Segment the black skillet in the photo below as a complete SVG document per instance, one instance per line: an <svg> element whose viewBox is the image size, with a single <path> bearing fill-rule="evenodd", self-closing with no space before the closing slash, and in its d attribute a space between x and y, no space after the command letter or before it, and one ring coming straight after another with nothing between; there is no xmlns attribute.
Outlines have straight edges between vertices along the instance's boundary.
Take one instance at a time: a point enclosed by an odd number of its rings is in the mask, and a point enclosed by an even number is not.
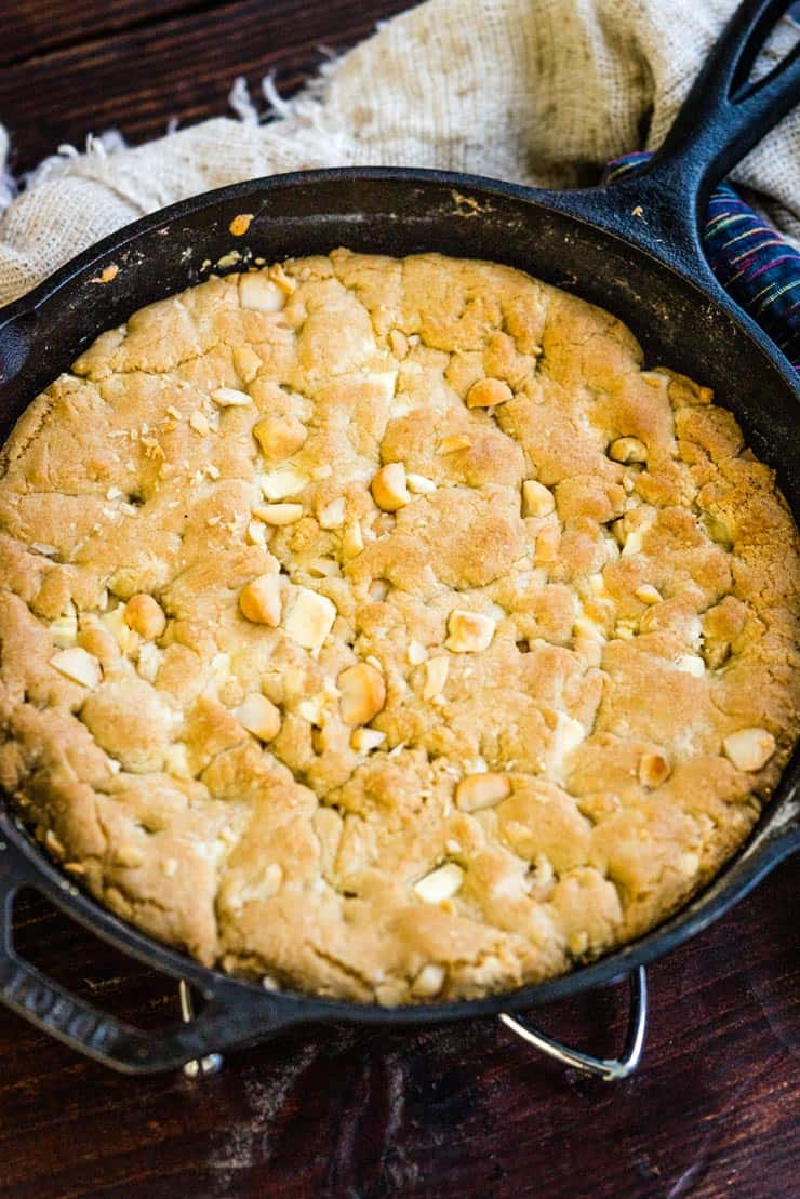
<svg viewBox="0 0 800 1199"><path fill-rule="evenodd" d="M196 197L140 220L85 252L0 315L0 435L5 436L26 405L102 331L124 322L135 309L196 283L232 248L270 260L329 251L336 247L398 255L431 250L514 265L609 309L633 329L650 363L671 365L715 389L718 402L732 408L757 456L774 466L796 518L800 518L800 444L797 431L798 381L782 354L718 286L703 257L697 226L710 189L800 98L800 53L796 50L756 85L746 82L757 53L787 3L763 0L743 4L718 42L656 157L645 172L610 188L565 192L540 191L457 174L382 168L308 172L256 180ZM309 1021L415 1025L517 1012L628 976L643 1002L643 965L667 953L714 921L800 845L799 755L795 756L749 842L709 888L662 926L622 950L551 982L484 999L391 1009L276 992L204 968L136 931L74 887L18 824L8 808L0 807L0 883L5 923L0 951L0 997L5 1004L79 1050L127 1072L154 1072ZM106 1015L59 986L15 955L11 935L13 895L30 884L91 930L143 962L189 983L204 1002L198 1018L173 1028L143 1032ZM624 1062L606 1063L577 1057L545 1040L546 1049L610 1079L630 1071L641 1047L644 1011L640 1001ZM256 214L245 239L232 240L228 224L241 211ZM111 263L120 269L105 286L94 280ZM526 1036L527 1028L506 1015L506 1022Z"/></svg>

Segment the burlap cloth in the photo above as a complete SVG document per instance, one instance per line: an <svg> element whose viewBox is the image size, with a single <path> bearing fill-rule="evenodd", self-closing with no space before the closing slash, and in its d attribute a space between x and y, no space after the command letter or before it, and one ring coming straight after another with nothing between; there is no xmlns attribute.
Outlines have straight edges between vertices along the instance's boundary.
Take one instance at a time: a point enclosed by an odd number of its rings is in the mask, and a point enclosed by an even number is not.
<svg viewBox="0 0 800 1199"><path fill-rule="evenodd" d="M633 149L658 146L706 52L735 5L734 0L429 0L416 9L396 18L334 65L299 98L284 104L268 82L261 118L240 85L233 98L240 117L213 119L137 148L125 148L119 135L93 139L83 155L68 147L41 165L16 200L13 181L0 169L0 305L18 296L84 247L143 214L184 197L255 176L323 165L393 164L473 172L521 182L557 186L583 182L607 160ZM746 159L733 178L753 191L762 209L784 233L800 239L800 112L795 112ZM777 60L796 37L797 27L787 18L775 32L765 57ZM0 125L0 165L14 126L12 113L2 113L7 133Z"/></svg>

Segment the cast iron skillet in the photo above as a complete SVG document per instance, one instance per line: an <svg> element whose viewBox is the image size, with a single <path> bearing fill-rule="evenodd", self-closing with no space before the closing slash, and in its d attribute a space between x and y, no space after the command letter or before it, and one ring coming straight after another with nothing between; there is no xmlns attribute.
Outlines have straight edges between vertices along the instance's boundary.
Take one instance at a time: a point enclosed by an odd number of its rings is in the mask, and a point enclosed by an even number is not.
<svg viewBox="0 0 800 1199"><path fill-rule="evenodd" d="M798 382L782 354L718 286L703 257L697 227L710 189L800 98L800 54L797 49L756 85L746 82L757 53L786 4L785 0L759 0L741 6L710 56L659 153L645 172L610 188L565 192L540 191L464 175L382 168L308 172L257 180L192 198L137 222L85 252L0 315L0 435L5 436L26 405L102 331L123 322L135 309L196 283L232 248L271 260L330 251L341 244L355 251L400 255L433 250L513 265L609 309L629 325L642 343L649 364L667 364L714 388L719 402L732 408L757 456L774 466L796 518L800 516L800 444L797 431ZM17 823L8 808L0 807L0 884L5 922L0 947L0 997L4 1003L76 1048L130 1073L160 1070L312 1020L408 1026L519 1011L624 977L642 980L642 966L694 936L744 896L773 866L800 847L799 755L795 756L747 846L703 893L662 926L620 951L550 982L482 1000L387 1008L272 991L204 968L134 930L75 888ZM15 955L10 932L13 896L22 885L32 885L75 919L129 954L192 985L205 1004L194 1022L145 1033L106 1015L59 986ZM233 241L228 224L241 211L256 214L246 238ZM94 280L111 263L120 269L104 286Z"/></svg>

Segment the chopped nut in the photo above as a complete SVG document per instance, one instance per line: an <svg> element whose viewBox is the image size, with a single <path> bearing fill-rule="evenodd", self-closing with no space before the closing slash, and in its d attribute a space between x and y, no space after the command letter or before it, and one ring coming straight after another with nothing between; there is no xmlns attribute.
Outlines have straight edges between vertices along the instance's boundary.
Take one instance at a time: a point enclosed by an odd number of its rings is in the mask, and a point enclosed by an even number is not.
<svg viewBox="0 0 800 1199"><path fill-rule="evenodd" d="M308 483L308 477L290 466L261 476L260 483L264 494L267 499L274 502L298 495Z"/></svg>
<svg viewBox="0 0 800 1199"><path fill-rule="evenodd" d="M445 655L440 655L429 659L426 664L426 674L423 695L424 700L431 700L442 692L447 680L449 672L449 658Z"/></svg>
<svg viewBox="0 0 800 1199"><path fill-rule="evenodd" d="M376 603L382 603L386 598L389 591L389 583L384 579L374 579L369 586L369 591L370 599Z"/></svg>
<svg viewBox="0 0 800 1199"><path fill-rule="evenodd" d="M318 652L331 629L337 614L335 605L330 599L311 590L300 587L294 604L284 624L285 632L301 645L313 653Z"/></svg>
<svg viewBox="0 0 800 1199"><path fill-rule="evenodd" d="M342 540L342 551L344 556L349 559L357 556L364 549L364 543L359 522L352 522L345 528Z"/></svg>
<svg viewBox="0 0 800 1199"><path fill-rule="evenodd" d="M666 781L672 771L667 759L662 753L654 752L645 752L639 761L638 775L641 785L652 789L658 787Z"/></svg>
<svg viewBox="0 0 800 1199"><path fill-rule="evenodd" d="M320 526L323 529L328 530L340 527L344 523L345 515L345 506L346 502L344 496L340 496L319 508L317 513Z"/></svg>
<svg viewBox="0 0 800 1199"><path fill-rule="evenodd" d="M410 491L415 494L429 494L437 491L437 484L432 480L420 475L411 473L407 475L406 480L407 486Z"/></svg>
<svg viewBox="0 0 800 1199"><path fill-rule="evenodd" d="M255 692L246 695L244 701L233 711L242 726L260 740L265 742L274 738L280 730L281 724L280 710L261 693Z"/></svg>
<svg viewBox="0 0 800 1199"><path fill-rule="evenodd" d="M509 400L512 396L512 391L506 383L496 378L485 378L471 385L467 394L466 403L468 408L478 408L491 407Z"/></svg>
<svg viewBox="0 0 800 1199"><path fill-rule="evenodd" d="M78 646L58 651L50 660L51 665L64 676L88 688L93 688L98 686L101 680L101 668L97 658Z"/></svg>
<svg viewBox="0 0 800 1199"><path fill-rule="evenodd" d="M253 508L253 515L264 523L275 526L284 526L295 523L301 519L304 513L303 505L298 503L272 503L264 505L260 505Z"/></svg>
<svg viewBox="0 0 800 1199"><path fill-rule="evenodd" d="M279 624L281 613L280 580L278 574L264 574L254 579L243 587L239 596L239 607L244 617L254 623L266 624L275 627Z"/></svg>
<svg viewBox="0 0 800 1199"><path fill-rule="evenodd" d="M140 645L137 660L137 671L140 676L151 683L155 682L162 659L162 653L152 641L145 641Z"/></svg>
<svg viewBox="0 0 800 1199"><path fill-rule="evenodd" d="M235 368L239 376L248 384L256 378L261 365L261 359L254 349L248 345L242 345L233 348L233 357Z"/></svg>
<svg viewBox="0 0 800 1199"><path fill-rule="evenodd" d="M649 605L656 604L662 601L662 597L656 588L650 584L643 584L635 590L635 595L640 601Z"/></svg>
<svg viewBox="0 0 800 1199"><path fill-rule="evenodd" d="M211 426L205 416L200 411L195 411L191 413L188 422L190 427L201 436L208 436L211 432Z"/></svg>
<svg viewBox="0 0 800 1199"><path fill-rule="evenodd" d="M125 605L120 603L120 607L106 612L101 618L104 625L120 647L120 651L129 655L136 653L139 643L139 634L125 622Z"/></svg>
<svg viewBox="0 0 800 1199"><path fill-rule="evenodd" d="M231 407L244 406L252 404L252 397L246 393L238 389L226 387L221 387L214 390L211 394L212 400L220 407Z"/></svg>
<svg viewBox="0 0 800 1199"><path fill-rule="evenodd" d="M388 335L388 341L389 347L393 355L398 359L404 358L408 352L408 342L402 331L395 329L391 329Z"/></svg>
<svg viewBox="0 0 800 1199"><path fill-rule="evenodd" d="M675 665L677 669L690 674L698 678L704 677L706 669L704 659L696 654L686 653L679 656L676 660Z"/></svg>
<svg viewBox="0 0 800 1199"><path fill-rule="evenodd" d="M236 215L229 224L229 230L232 235L236 237L240 237L246 234L249 229L255 214L249 213L242 213Z"/></svg>
<svg viewBox="0 0 800 1199"><path fill-rule="evenodd" d="M737 770L748 772L757 772L764 766L775 751L776 745L774 736L766 730L758 728L746 728L729 735L723 741L724 752Z"/></svg>
<svg viewBox="0 0 800 1199"><path fill-rule="evenodd" d="M704 519L706 529L710 538L725 548L729 549L733 547L736 537L736 530L732 514L726 513L706 513Z"/></svg>
<svg viewBox="0 0 800 1199"><path fill-rule="evenodd" d="M386 739L386 733L374 729L366 728L355 728L352 733L350 740L351 748L355 751L361 753L369 752L383 744Z"/></svg>
<svg viewBox="0 0 800 1199"><path fill-rule="evenodd" d="M358 663L342 671L338 676L337 685L341 693L340 707L342 718L347 724L354 725L366 724L383 709L386 701L386 688L383 674L370 663Z"/></svg>
<svg viewBox="0 0 800 1199"><path fill-rule="evenodd" d="M77 609L74 603L69 601L66 611L50 624L51 637L55 646L61 649L65 649L75 644L78 634L78 626Z"/></svg>
<svg viewBox="0 0 800 1199"><path fill-rule="evenodd" d="M459 809L466 812L480 811L493 806L510 796L511 787L507 775L500 773L483 772L469 775L460 781L456 789L456 804Z"/></svg>
<svg viewBox="0 0 800 1199"><path fill-rule="evenodd" d="M437 904L453 896L462 886L465 873L461 867L454 863L448 863L431 872L414 884L413 890L420 899L429 904Z"/></svg>
<svg viewBox="0 0 800 1199"><path fill-rule="evenodd" d="M145 860L145 854L141 848L134 846L123 846L117 848L114 854L113 860L113 864L120 867L133 869L142 865Z"/></svg>
<svg viewBox="0 0 800 1199"><path fill-rule="evenodd" d="M144 593L138 593L129 600L124 609L124 622L147 640L155 640L163 634L166 624L166 617L160 605L151 595Z"/></svg>
<svg viewBox="0 0 800 1199"><path fill-rule="evenodd" d="M446 648L457 653L473 653L485 651L492 642L495 631L495 622L490 616L458 609L454 609L450 615L448 626L450 635L444 643Z"/></svg>
<svg viewBox="0 0 800 1199"><path fill-rule="evenodd" d="M406 476L405 469L402 463L390 463L378 470L372 481L371 489L374 500L379 507L387 511L395 511L409 502L411 497L406 485Z"/></svg>
<svg viewBox="0 0 800 1199"><path fill-rule="evenodd" d="M266 548L266 532L264 522L254 519L248 522L245 537L246 541L250 544L257 545L262 548Z"/></svg>
<svg viewBox="0 0 800 1199"><path fill-rule="evenodd" d="M624 464L639 463L644 465L647 461L647 451L643 442L636 437L622 437L613 441L609 447L608 454L614 461Z"/></svg>
<svg viewBox="0 0 800 1199"><path fill-rule="evenodd" d="M547 487L536 480L530 479L522 483L523 516L540 518L548 515L555 510L555 499L551 491Z"/></svg>
<svg viewBox="0 0 800 1199"><path fill-rule="evenodd" d="M633 531L626 535L621 554L622 557L630 557L640 552L643 545L643 540L642 533L638 531Z"/></svg>
<svg viewBox="0 0 800 1199"><path fill-rule="evenodd" d="M170 746L167 751L165 757L165 768L167 772L178 778L188 778L192 777L189 761L187 746L182 743L177 743Z"/></svg>
<svg viewBox="0 0 800 1199"><path fill-rule="evenodd" d="M467 449L471 446L471 440L469 436L462 434L445 437L441 440L437 452L440 455L444 455Z"/></svg>
<svg viewBox="0 0 800 1199"><path fill-rule="evenodd" d="M280 311L285 305L285 294L282 288L274 281L270 279L261 272L249 272L239 276L238 284L239 298L242 307L268 312Z"/></svg>
<svg viewBox="0 0 800 1199"><path fill-rule="evenodd" d="M300 420L291 415L280 416L272 415L263 418L256 423L252 431L266 459L275 462L284 460L300 450L308 438L308 430Z"/></svg>
<svg viewBox="0 0 800 1199"><path fill-rule="evenodd" d="M427 659L427 651L421 643L413 639L409 644L407 652L408 660L411 665L420 665ZM448 660L444 657L444 661Z"/></svg>
<svg viewBox="0 0 800 1199"><path fill-rule="evenodd" d="M341 574L338 562L334 559L325 557L315 559L309 562L307 566L308 573L314 577L334 577Z"/></svg>
<svg viewBox="0 0 800 1199"><path fill-rule="evenodd" d="M412 983L411 992L416 998L432 998L440 993L445 979L445 968L437 963L429 963L420 970Z"/></svg>
<svg viewBox="0 0 800 1199"><path fill-rule="evenodd" d="M309 699L305 699L300 702L297 707L297 711L300 716L309 723L318 726L322 724L323 706L323 699L319 694Z"/></svg>

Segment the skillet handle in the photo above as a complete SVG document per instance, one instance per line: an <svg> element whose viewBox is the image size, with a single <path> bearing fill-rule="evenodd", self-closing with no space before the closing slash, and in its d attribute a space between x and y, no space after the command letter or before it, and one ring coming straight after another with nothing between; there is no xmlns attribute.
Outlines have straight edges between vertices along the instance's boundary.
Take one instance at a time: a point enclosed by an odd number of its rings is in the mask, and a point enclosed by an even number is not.
<svg viewBox="0 0 800 1199"><path fill-rule="evenodd" d="M738 8L708 56L665 139L644 173L682 199L681 209L689 208L696 223L696 212L703 212L709 191L800 101L800 41L767 75L755 82L748 82L748 74L778 20L787 13L791 0L746 0Z"/></svg>
<svg viewBox="0 0 800 1199"><path fill-rule="evenodd" d="M552 1038L537 1027L529 1024L524 1018L502 1013L498 1018L512 1032L539 1051L554 1059L563 1065L604 1081L619 1081L627 1078L639 1067L643 1049L647 1023L647 989L645 969L640 966L629 975L630 995L630 1010L627 1033L622 1055L617 1059L601 1059L571 1048Z"/></svg>
<svg viewBox="0 0 800 1199"><path fill-rule="evenodd" d="M18 956L14 950L12 930L14 896L23 885L37 886L35 873L9 843L4 842L0 851L0 1002L38 1027L87 1056L126 1074L150 1074L176 1069L190 1062L196 1063L194 1073L213 1070L218 1051L279 1030L290 1022L270 1006L270 996L258 994L248 1003L239 990L234 1001L223 981L212 993L204 996L205 1006L195 1019L188 1003L185 984L180 990L185 1022L163 1029L141 1030L106 1013L72 993Z"/></svg>

